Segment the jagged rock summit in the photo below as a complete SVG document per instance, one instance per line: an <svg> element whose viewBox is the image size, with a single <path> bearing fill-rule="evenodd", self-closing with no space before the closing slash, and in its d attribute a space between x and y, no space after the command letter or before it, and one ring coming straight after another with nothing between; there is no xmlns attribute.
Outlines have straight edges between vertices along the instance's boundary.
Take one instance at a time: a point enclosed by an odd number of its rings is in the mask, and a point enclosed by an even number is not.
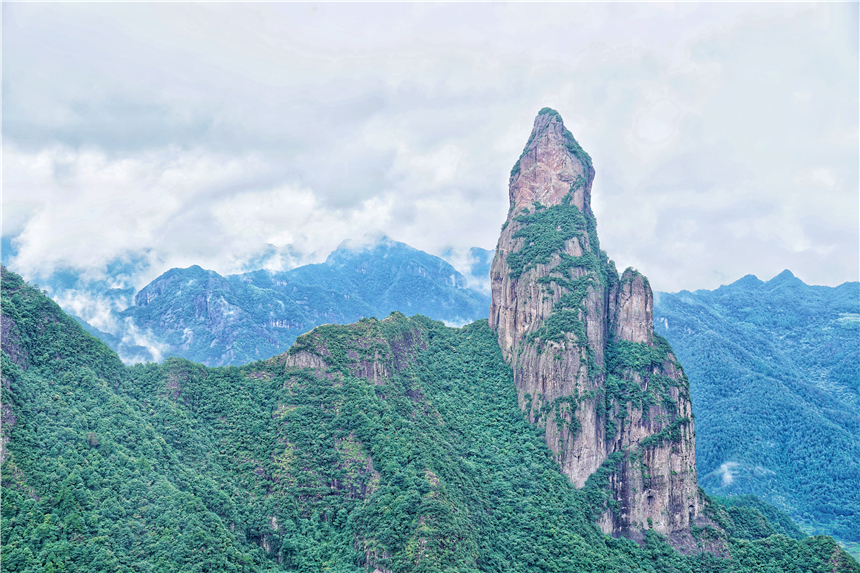
<svg viewBox="0 0 860 573"><path fill-rule="evenodd" d="M596 473L607 476L612 494L599 523L605 533L639 539L648 528L668 536L675 547L693 549L690 527L699 517L702 502L697 483L693 420L687 379L667 342L653 332L653 295L646 277L629 268L619 277L613 262L600 249L590 199L594 171L590 157L579 146L556 111L545 107L538 113L529 140L509 179L510 211L501 233L491 271L492 301L489 322L514 373L520 405L532 422L545 428L546 441L562 470L578 488Z"/></svg>

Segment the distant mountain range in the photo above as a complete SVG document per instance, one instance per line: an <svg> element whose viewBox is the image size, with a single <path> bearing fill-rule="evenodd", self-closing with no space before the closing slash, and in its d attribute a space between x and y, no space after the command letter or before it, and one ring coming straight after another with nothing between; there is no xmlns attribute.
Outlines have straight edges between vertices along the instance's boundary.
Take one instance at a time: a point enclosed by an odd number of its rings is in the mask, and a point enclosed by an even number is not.
<svg viewBox="0 0 860 573"><path fill-rule="evenodd" d="M712 291L656 293L654 311L655 329L671 343L689 378L696 417L698 481L711 495L753 494L785 510L800 523L816 531L855 541L860 540L860 488L858 422L860 370L860 315L858 309L860 286L856 281L832 287L806 285L787 270L766 283L751 275Z"/></svg>
<svg viewBox="0 0 860 573"><path fill-rule="evenodd" d="M210 366L237 365L271 357L288 349L298 336L321 324L347 324L365 317L384 317L396 310L408 315L421 314L456 327L487 316L490 301L488 293L471 287L483 281L475 276L466 277L445 260L384 237L369 245L355 248L345 244L330 254L324 263L308 265L283 272L261 270L225 277L197 266L167 271L134 295L132 304L123 310L113 310L115 332L103 332L79 319L87 330L102 340L128 362L158 361L169 356L179 356ZM487 274L493 251L470 249L468 266L474 272Z"/></svg>

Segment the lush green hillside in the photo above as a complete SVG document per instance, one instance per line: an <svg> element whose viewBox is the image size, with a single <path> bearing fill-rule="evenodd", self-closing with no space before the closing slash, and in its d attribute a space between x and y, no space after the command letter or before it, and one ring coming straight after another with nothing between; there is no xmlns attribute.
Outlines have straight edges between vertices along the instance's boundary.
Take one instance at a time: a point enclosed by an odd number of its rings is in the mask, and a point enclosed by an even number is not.
<svg viewBox="0 0 860 573"><path fill-rule="evenodd" d="M694 532L710 552L682 557L655 535L648 534L643 545L601 535L592 520L605 502L606 471L599 471L582 490L575 490L559 471L541 437L523 418L517 404L512 377L484 320L456 330L428 319L395 314L384 320L366 319L350 326L325 326L301 337L289 353L241 367L209 368L180 359L129 368L44 295L2 269L2 382L4 460L2 466L2 566L4 571L366 571L378 566L398 571L860 571L829 537L793 539L791 530L756 507L708 504L714 525Z"/></svg>
<svg viewBox="0 0 860 573"><path fill-rule="evenodd" d="M656 330L669 340L689 376L696 418L699 483L709 492L720 495L753 494L776 505L813 530L849 540L860 540L860 437L858 430L858 386L860 382L860 285L850 282L835 288L807 285L786 271L766 283L751 275L713 291L661 293L655 303L654 318Z"/></svg>

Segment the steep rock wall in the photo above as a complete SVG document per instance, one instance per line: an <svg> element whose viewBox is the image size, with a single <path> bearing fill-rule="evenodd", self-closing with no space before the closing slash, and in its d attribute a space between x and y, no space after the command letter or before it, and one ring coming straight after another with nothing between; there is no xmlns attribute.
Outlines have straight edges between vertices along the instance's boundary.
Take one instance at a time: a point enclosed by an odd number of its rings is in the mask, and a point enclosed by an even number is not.
<svg viewBox="0 0 860 573"><path fill-rule="evenodd" d="M599 522L605 533L638 538L646 528L668 535L677 547L689 546L691 522L697 520L701 505L695 467L694 428L687 379L667 343L653 332L653 296L646 277L629 268L619 277L613 262L600 250L590 198L594 172L591 160L565 127L558 113L545 107L537 116L525 150L510 174L510 211L501 233L491 271L492 301L489 318L505 357L512 365L520 403L532 422L546 428L546 440L562 470L578 488L617 451L622 460L610 479L614 497Z"/></svg>

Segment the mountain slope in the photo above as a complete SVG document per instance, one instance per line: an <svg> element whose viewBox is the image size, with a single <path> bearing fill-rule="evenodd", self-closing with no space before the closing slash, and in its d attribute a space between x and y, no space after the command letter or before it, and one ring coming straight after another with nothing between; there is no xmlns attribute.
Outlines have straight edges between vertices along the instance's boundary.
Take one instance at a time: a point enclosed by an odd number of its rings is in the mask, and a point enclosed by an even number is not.
<svg viewBox="0 0 860 573"><path fill-rule="evenodd" d="M201 500L215 494L210 479L189 472L179 453L160 435L146 405L122 394L130 373L110 349L87 332L38 291L2 267L2 404L3 425L2 486L2 567L4 571L133 571L145 567L174 570L182 563L194 563L193 570L250 571L263 561L260 554L241 550L226 524Z"/></svg>
<svg viewBox="0 0 860 573"><path fill-rule="evenodd" d="M828 538L790 539L755 509L726 507L708 501L707 509L735 538L715 530L702 531L702 544L720 542L730 560L707 553L684 558L651 531L640 545L602 535L593 522L607 496L608 476L600 472L579 491L559 472L541 434L521 416L511 373L485 321L457 330L424 318L366 319L349 326L323 326L300 338L289 353L241 367L209 368L180 359L129 368L46 297L3 268L2 277L3 384L2 565L4 571L343 571L615 571L636 570L653 572L758 571L764 562L773 570L858 571L858 567Z"/></svg>
<svg viewBox="0 0 860 573"><path fill-rule="evenodd" d="M860 540L860 438L858 428L858 383L860 379L860 322L858 318L859 283L847 283L835 288L806 285L787 270L766 283L751 275L713 291L660 293L655 303L654 320L657 331L668 339L687 368L693 398L697 407L697 457L701 484L710 492L721 495L753 494L773 503L813 529L850 540Z"/></svg>

